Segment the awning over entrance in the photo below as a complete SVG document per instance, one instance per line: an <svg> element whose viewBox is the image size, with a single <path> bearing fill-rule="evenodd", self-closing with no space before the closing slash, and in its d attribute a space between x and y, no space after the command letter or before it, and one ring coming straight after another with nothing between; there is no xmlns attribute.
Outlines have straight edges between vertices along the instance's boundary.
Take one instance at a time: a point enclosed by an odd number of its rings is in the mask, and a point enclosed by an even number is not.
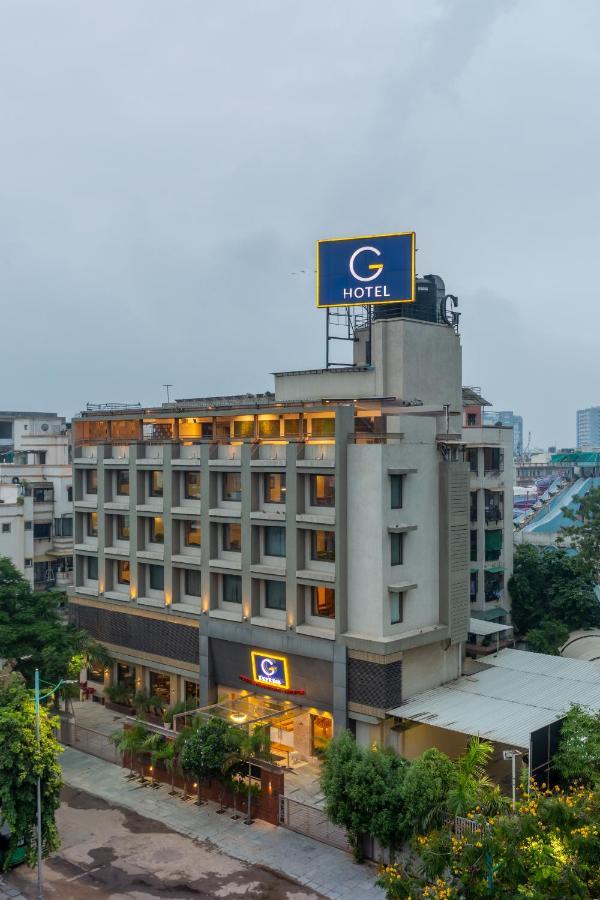
<svg viewBox="0 0 600 900"><path fill-rule="evenodd" d="M512 626L504 625L497 622L490 622L480 619L471 617L469 620L468 632L480 636L486 636L508 631L512 631Z"/></svg>
<svg viewBox="0 0 600 900"><path fill-rule="evenodd" d="M593 663L505 648L484 664L486 668L476 674L464 676L443 686L415 696L387 713L395 717L468 735L474 735L520 749L529 750L531 733L548 725L563 717L573 703L578 703L600 711L600 673Z"/></svg>
<svg viewBox="0 0 600 900"><path fill-rule="evenodd" d="M292 717L301 713L303 709L299 705L287 700L281 700L253 693L248 693L242 696L225 700L215 704L179 714L174 718L187 720L200 717L206 719L217 717L225 720L232 724L240 727L257 726L264 724L275 725L283 719Z"/></svg>

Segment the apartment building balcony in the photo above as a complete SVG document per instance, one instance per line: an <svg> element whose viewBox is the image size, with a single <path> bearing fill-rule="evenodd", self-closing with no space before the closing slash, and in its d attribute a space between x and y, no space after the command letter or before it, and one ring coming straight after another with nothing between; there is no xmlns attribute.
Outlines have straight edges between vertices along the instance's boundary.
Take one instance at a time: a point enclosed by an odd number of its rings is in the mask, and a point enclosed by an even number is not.
<svg viewBox="0 0 600 900"><path fill-rule="evenodd" d="M98 459L98 451L97 444L85 444L74 447L73 462L76 465L97 465Z"/></svg>
<svg viewBox="0 0 600 900"><path fill-rule="evenodd" d="M202 449L200 444L188 444L182 443L179 447L179 457L174 457L171 464L175 467L196 468L201 465L201 459Z"/></svg>
<svg viewBox="0 0 600 900"><path fill-rule="evenodd" d="M126 444L119 445L115 445L107 448L107 452L111 455L105 456L104 465L110 467L124 467L128 466L130 453L130 446Z"/></svg>
<svg viewBox="0 0 600 900"><path fill-rule="evenodd" d="M215 468L239 467L241 463L241 444L219 443L210 445L209 458L209 466Z"/></svg>
<svg viewBox="0 0 600 900"><path fill-rule="evenodd" d="M503 521L503 511L501 507L486 507L485 512L485 521L486 525L497 525Z"/></svg>
<svg viewBox="0 0 600 900"><path fill-rule="evenodd" d="M141 446L140 452L136 460L136 465L140 467L159 468L163 465L163 445L159 443L147 443Z"/></svg>
<svg viewBox="0 0 600 900"><path fill-rule="evenodd" d="M271 444L267 443L261 443L252 446L250 466L261 468L282 467L286 465L286 457L287 445L284 443Z"/></svg>
<svg viewBox="0 0 600 900"><path fill-rule="evenodd" d="M328 443L307 443L298 447L297 469L331 468L335 468L335 443L332 441Z"/></svg>

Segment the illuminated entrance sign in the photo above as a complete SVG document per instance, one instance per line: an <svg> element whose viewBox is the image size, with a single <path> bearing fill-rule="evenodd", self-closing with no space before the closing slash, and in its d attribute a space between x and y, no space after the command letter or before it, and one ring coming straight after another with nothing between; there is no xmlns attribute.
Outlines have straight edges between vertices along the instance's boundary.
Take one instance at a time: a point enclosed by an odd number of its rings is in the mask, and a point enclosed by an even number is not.
<svg viewBox="0 0 600 900"><path fill-rule="evenodd" d="M317 306L321 308L374 304L407 303L415 301L415 232L397 234L373 235L351 238L323 240L317 242Z"/></svg>
<svg viewBox="0 0 600 900"><path fill-rule="evenodd" d="M258 684L285 690L289 688L289 679L287 665L287 661L285 657L276 656L264 654L256 651L251 651L252 663L252 668L254 681Z"/></svg>

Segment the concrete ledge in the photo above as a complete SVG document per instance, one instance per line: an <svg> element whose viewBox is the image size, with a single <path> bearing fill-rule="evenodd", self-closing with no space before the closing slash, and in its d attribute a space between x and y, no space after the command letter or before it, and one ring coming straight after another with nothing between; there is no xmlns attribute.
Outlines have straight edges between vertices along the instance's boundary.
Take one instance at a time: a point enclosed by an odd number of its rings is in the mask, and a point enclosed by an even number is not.
<svg viewBox="0 0 600 900"><path fill-rule="evenodd" d="M399 651L403 651L449 639L450 635L449 625L435 625L409 632L377 638L348 632L341 635L339 639L350 649L360 650L382 656L386 656Z"/></svg>

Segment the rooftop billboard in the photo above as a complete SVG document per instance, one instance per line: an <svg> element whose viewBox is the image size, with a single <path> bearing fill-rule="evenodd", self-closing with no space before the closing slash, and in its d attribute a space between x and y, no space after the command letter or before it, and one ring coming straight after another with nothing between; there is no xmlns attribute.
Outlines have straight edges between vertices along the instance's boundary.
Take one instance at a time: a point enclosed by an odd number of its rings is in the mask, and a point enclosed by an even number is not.
<svg viewBox="0 0 600 900"><path fill-rule="evenodd" d="M415 232L394 234L372 235L348 238L321 240L317 242L317 307L322 308L373 304L410 303L415 301Z"/></svg>

